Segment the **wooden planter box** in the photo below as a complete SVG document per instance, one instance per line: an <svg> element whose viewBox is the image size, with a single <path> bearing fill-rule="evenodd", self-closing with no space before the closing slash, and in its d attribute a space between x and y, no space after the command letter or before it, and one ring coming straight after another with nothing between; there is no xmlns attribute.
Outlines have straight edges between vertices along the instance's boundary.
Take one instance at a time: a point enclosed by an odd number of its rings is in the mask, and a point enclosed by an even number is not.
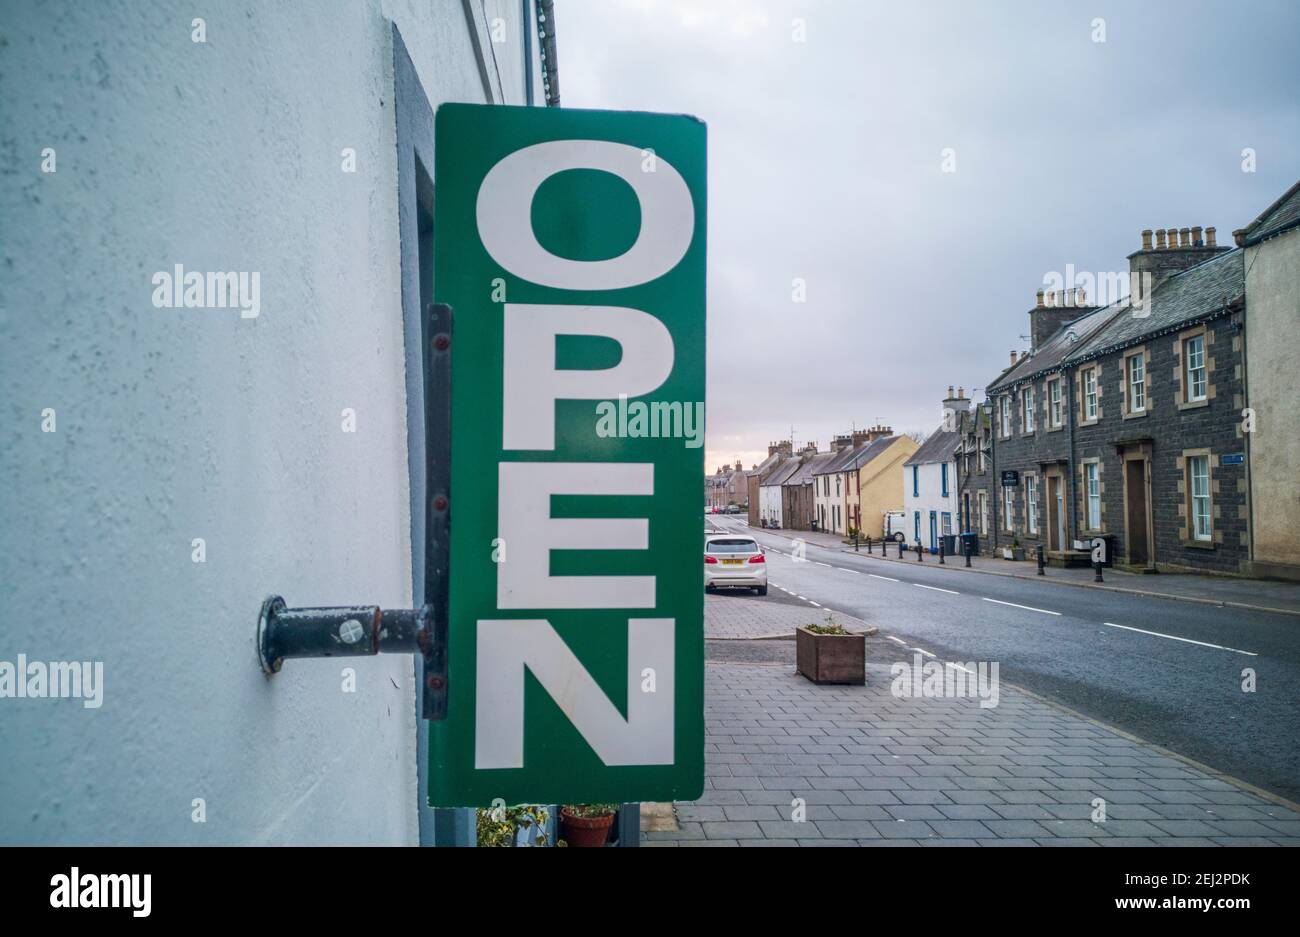
<svg viewBox="0 0 1300 937"><path fill-rule="evenodd" d="M865 634L832 635L816 633L801 627L796 630L797 671L816 684L838 684L865 685Z"/></svg>

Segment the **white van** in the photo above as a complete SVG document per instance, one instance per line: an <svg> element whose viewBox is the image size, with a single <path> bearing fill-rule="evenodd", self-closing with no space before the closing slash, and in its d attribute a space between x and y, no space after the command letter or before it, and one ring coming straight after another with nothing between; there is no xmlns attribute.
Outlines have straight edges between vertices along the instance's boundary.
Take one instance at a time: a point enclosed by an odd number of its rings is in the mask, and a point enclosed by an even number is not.
<svg viewBox="0 0 1300 937"><path fill-rule="evenodd" d="M899 542L906 541L905 513L901 511L892 512L885 512L883 524L884 539Z"/></svg>

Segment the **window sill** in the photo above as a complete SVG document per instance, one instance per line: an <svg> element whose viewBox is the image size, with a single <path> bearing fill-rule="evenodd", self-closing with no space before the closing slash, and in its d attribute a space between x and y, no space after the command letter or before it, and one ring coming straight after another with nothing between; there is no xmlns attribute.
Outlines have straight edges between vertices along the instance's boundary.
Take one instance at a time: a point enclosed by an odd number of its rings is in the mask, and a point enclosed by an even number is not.
<svg viewBox="0 0 1300 937"><path fill-rule="evenodd" d="M1184 410L1202 408L1208 406L1210 402L1209 398L1192 401L1182 401L1177 404L1178 410Z"/></svg>
<svg viewBox="0 0 1300 937"><path fill-rule="evenodd" d="M1087 419L1081 419L1078 423L1079 426L1090 426L1098 424L1100 421L1100 414L1098 417Z"/></svg>
<svg viewBox="0 0 1300 937"><path fill-rule="evenodd" d="M1051 433L1060 432L1065 428L1061 425L1057 425L1055 426L1050 426L1045 429L1045 432Z"/></svg>
<svg viewBox="0 0 1300 937"><path fill-rule="evenodd" d="M1125 420L1143 418L1147 416L1149 412L1146 408L1140 411L1135 411L1125 412L1122 417Z"/></svg>
<svg viewBox="0 0 1300 937"><path fill-rule="evenodd" d="M1213 551L1217 549L1217 545L1212 541L1189 540L1185 539L1181 541L1184 548L1189 549L1208 551Z"/></svg>

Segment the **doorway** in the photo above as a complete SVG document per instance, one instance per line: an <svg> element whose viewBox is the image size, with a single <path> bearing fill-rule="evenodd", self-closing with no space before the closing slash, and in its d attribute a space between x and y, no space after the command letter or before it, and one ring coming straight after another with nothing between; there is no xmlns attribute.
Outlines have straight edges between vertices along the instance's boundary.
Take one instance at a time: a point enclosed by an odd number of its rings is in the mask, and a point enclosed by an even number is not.
<svg viewBox="0 0 1300 937"><path fill-rule="evenodd" d="M1134 566L1151 566L1153 555L1150 516L1150 491L1149 460L1140 457L1124 459L1125 509L1125 526L1127 562Z"/></svg>
<svg viewBox="0 0 1300 937"><path fill-rule="evenodd" d="M1047 529L1048 535L1048 551L1053 552L1059 552L1064 549L1065 537L1065 508L1064 488L1061 475L1057 471L1047 474L1047 507L1049 514Z"/></svg>

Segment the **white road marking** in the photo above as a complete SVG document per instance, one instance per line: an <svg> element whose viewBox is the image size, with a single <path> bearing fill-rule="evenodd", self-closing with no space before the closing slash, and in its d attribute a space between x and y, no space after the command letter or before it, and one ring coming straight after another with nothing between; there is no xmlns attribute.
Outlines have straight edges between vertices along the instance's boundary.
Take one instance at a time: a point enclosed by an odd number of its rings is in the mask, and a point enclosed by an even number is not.
<svg viewBox="0 0 1300 937"><path fill-rule="evenodd" d="M802 595L797 595L797 597L801 600L808 601L806 597Z"/></svg>
<svg viewBox="0 0 1300 937"><path fill-rule="evenodd" d="M912 583L917 587L946 593L955 595L959 595L960 593L956 591L917 583Z"/></svg>
<svg viewBox="0 0 1300 937"><path fill-rule="evenodd" d="M900 645L906 646L906 642L892 635L887 637L888 639Z"/></svg>
<svg viewBox="0 0 1300 937"><path fill-rule="evenodd" d="M918 647L911 647L909 648L925 656L930 657L935 657L938 656L934 654Z"/></svg>
<svg viewBox="0 0 1300 937"><path fill-rule="evenodd" d="M1160 637L1211 648L1218 649L1250 656L1258 656L1257 652L1251 652L1185 638L1136 628L1107 622L1102 623L1107 626L1136 632L1148 635Z"/></svg>
<svg viewBox="0 0 1300 937"><path fill-rule="evenodd" d="M814 561L816 565L820 565L829 568L831 567L831 564L819 561Z"/></svg>
<svg viewBox="0 0 1300 937"><path fill-rule="evenodd" d="M945 662L945 666L960 670L968 674L975 675L975 672L961 665L951 662Z"/></svg>
<svg viewBox="0 0 1300 937"><path fill-rule="evenodd" d="M814 601L810 600L808 600L811 605L821 608L822 606L818 603Z"/></svg>
<svg viewBox="0 0 1300 937"><path fill-rule="evenodd" d="M871 578L875 578L895 582L899 582L900 580L891 577L876 575L878 574L868 574Z"/></svg>
<svg viewBox="0 0 1300 937"><path fill-rule="evenodd" d="M989 602L1052 615L1060 616L1061 612L1021 605L1014 603L982 597L982 600Z"/></svg>

